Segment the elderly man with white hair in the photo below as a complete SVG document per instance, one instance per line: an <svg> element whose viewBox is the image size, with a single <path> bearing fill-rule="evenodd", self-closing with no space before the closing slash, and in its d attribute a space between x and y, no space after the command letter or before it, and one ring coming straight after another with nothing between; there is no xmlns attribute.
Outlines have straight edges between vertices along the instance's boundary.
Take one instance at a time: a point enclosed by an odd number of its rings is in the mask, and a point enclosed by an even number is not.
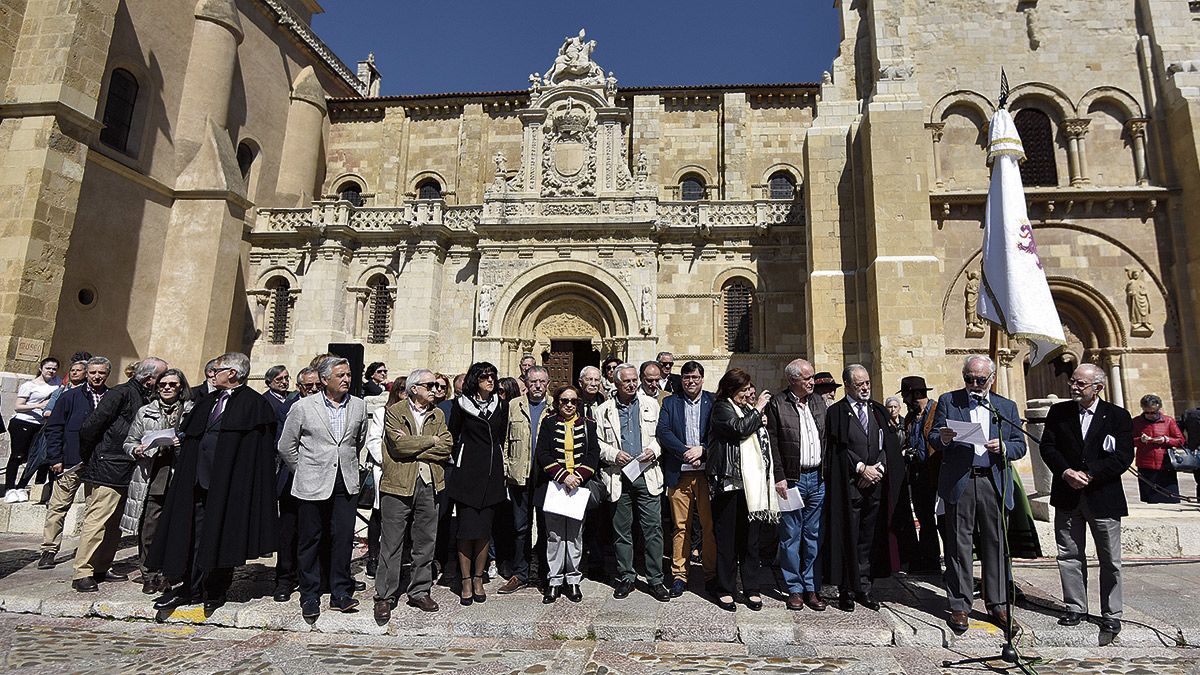
<svg viewBox="0 0 1200 675"><path fill-rule="evenodd" d="M943 453L937 493L945 512L941 521L946 565L944 577L950 608L947 624L956 632L967 631L973 592L972 563L972 542L977 538L983 575L984 600L992 620L1006 630L1008 623L1006 595L1009 585L1000 514L1001 505L1010 512L1014 505L1014 482L1004 470L1006 458L1014 462L1026 454L1026 446L1021 429L1008 422L995 423L987 406L998 411L1001 417L1015 421L1020 418L1014 402L990 391L995 375L994 361L983 355L970 355L965 359L962 370L965 387L942 395L938 402L928 442ZM966 443L956 440L956 432L948 426L948 421L973 422L983 426L985 443Z"/></svg>
<svg viewBox="0 0 1200 675"><path fill-rule="evenodd" d="M444 488L444 466L449 461L452 439L444 414L435 404L434 388L438 381L434 373L426 369L415 369L406 380L408 397L387 408L384 417L384 451L381 456L382 474L379 485L382 532L379 561L375 582L374 618L381 626L387 623L400 592L406 592L408 605L427 612L437 611L439 607L430 595L433 580L432 567L438 522L436 494ZM407 541L411 549L412 569L406 588L401 588L403 550Z"/></svg>
<svg viewBox="0 0 1200 675"><path fill-rule="evenodd" d="M1070 382L1072 400L1056 404L1049 410L1040 446L1042 456L1053 475L1050 502L1055 509L1054 518L1058 565L1066 610L1058 624L1066 626L1077 626L1088 612L1087 569L1085 553L1085 528L1091 528L1100 568L1101 628L1114 635L1120 632L1122 611L1121 567L1121 518L1129 514L1121 478L1134 459L1134 451L1131 416L1125 409L1101 399L1106 383L1104 371L1094 364L1082 364L1073 373Z"/></svg>

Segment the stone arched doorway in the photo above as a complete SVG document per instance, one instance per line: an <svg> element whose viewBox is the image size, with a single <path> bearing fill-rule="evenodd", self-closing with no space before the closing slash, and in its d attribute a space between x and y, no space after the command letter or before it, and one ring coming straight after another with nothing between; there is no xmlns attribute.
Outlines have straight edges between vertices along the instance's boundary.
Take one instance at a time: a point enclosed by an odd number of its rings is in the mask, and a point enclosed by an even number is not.
<svg viewBox="0 0 1200 675"><path fill-rule="evenodd" d="M1067 341L1066 349L1057 357L1032 368L1025 362L1025 386L1027 399L1045 399L1052 395L1064 398L1070 397L1068 381L1075 368L1082 363L1092 363L1103 367L1109 379L1107 398L1120 405L1125 406L1122 366L1121 361L1127 347L1117 310L1093 288L1073 279L1051 278L1050 283L1052 295L1062 323Z"/></svg>
<svg viewBox="0 0 1200 675"><path fill-rule="evenodd" d="M637 316L632 298L622 283L606 270L581 261L555 261L528 270L505 288L496 302L494 315L499 329L494 337L503 349L497 364L506 372L516 372L521 355L529 353L551 370L551 386L573 382L581 368L587 365L598 365L608 355L627 359L630 339L629 331Z"/></svg>

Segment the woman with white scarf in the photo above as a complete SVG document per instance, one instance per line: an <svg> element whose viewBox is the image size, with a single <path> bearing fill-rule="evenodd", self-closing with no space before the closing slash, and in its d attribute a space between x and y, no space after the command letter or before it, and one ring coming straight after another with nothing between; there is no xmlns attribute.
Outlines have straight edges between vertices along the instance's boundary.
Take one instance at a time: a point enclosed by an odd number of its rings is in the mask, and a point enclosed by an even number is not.
<svg viewBox="0 0 1200 675"><path fill-rule="evenodd" d="M754 575L759 567L757 529L751 522L777 523L779 513L778 498L773 486L773 470L769 441L763 419L763 411L772 397L767 390L756 396L749 373L734 367L721 378L713 408L705 454L705 460L711 494L713 528L717 546L717 578L718 606L728 611L735 611L736 579L740 570L745 605L755 612L763 607Z"/></svg>

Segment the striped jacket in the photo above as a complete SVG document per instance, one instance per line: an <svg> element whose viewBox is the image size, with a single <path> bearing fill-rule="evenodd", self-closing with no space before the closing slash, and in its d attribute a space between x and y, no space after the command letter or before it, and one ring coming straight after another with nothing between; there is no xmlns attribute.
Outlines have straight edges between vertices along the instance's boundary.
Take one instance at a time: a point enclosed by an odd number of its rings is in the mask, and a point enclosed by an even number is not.
<svg viewBox="0 0 1200 675"><path fill-rule="evenodd" d="M563 482L571 472L567 470L568 461L564 448L567 429L562 419L556 414L549 414L544 416L538 433L536 455L537 465L542 468L547 480ZM582 417L577 417L572 429L573 439L573 452L570 462L575 473L586 483L595 473L599 463L599 446L597 440L595 423Z"/></svg>

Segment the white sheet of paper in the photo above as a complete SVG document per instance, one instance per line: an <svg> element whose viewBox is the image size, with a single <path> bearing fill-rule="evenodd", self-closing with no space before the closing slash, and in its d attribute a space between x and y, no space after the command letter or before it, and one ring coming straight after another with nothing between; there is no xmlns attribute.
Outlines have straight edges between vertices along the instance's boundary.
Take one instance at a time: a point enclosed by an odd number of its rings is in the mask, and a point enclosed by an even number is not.
<svg viewBox="0 0 1200 675"><path fill-rule="evenodd" d="M797 511L803 509L804 505L803 499L797 487L792 487L787 490L784 497L779 500L779 508L781 512Z"/></svg>
<svg viewBox="0 0 1200 675"><path fill-rule="evenodd" d="M947 420L947 426L956 432L955 442L959 442L977 445L985 445L988 439L988 435L982 424L971 421L963 422L965 421Z"/></svg>
<svg viewBox="0 0 1200 675"><path fill-rule="evenodd" d="M590 489L580 487L569 493L565 487L560 483L553 481L548 486L543 508L546 512L560 515L576 520L583 520L586 509L590 496Z"/></svg>
<svg viewBox="0 0 1200 675"><path fill-rule="evenodd" d="M639 476L649 467L653 460L642 462L640 462L635 459L629 462L623 466L622 471L627 478L632 482L636 481Z"/></svg>
<svg viewBox="0 0 1200 675"><path fill-rule="evenodd" d="M155 448L172 445L176 437L176 431L173 429L166 429L162 430L149 432L142 437L141 442L145 447L145 454L152 457L156 452Z"/></svg>

